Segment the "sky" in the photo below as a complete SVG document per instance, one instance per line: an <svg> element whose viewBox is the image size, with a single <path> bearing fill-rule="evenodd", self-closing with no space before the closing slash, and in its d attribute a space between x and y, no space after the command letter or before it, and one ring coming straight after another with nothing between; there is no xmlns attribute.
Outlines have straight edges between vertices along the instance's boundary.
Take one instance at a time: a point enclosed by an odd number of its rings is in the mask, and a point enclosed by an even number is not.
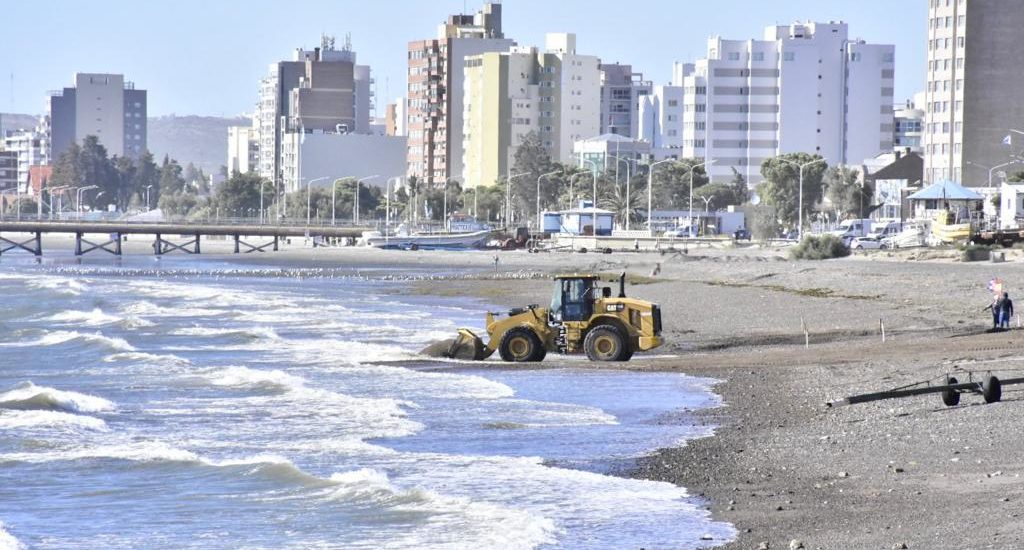
<svg viewBox="0 0 1024 550"><path fill-rule="evenodd" d="M377 110L383 115L384 105L402 95L405 82L407 42L432 38L449 13L474 12L483 4L477 0L91 0L1 0L5 23L0 31L6 51L0 57L0 112L39 114L45 111L46 92L73 85L74 72L122 73L139 88L148 90L149 116L190 115L232 116L253 112L259 81L274 61L289 59L294 48L318 46L321 33L333 34L341 45L349 32L359 63L371 65L377 84ZM503 0L504 35L523 45L543 46L545 32L576 32L578 54L597 55L603 62L631 64L657 85L669 83L673 61L690 62L706 55L706 39L712 35L730 39L762 38L764 26L810 20L820 21L841 20L850 24L850 37L896 46L895 100L899 102L924 89L927 3L923 0Z"/></svg>

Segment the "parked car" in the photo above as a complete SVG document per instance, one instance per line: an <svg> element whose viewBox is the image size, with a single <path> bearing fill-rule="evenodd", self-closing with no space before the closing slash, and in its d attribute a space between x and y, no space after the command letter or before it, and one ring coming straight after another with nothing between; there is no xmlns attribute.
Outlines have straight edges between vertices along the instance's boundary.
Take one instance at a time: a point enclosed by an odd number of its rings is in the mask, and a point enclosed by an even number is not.
<svg viewBox="0 0 1024 550"><path fill-rule="evenodd" d="M689 227L676 227L667 230L661 235L666 238L684 238L689 237Z"/></svg>
<svg viewBox="0 0 1024 550"><path fill-rule="evenodd" d="M781 239L792 240L797 240L799 236L799 232L795 228L787 231L783 231L779 234Z"/></svg>
<svg viewBox="0 0 1024 550"><path fill-rule="evenodd" d="M749 231L745 228L741 228L736 230L733 234L733 239L736 241L742 240L751 241L751 235Z"/></svg>
<svg viewBox="0 0 1024 550"><path fill-rule="evenodd" d="M849 246L853 249L857 250L874 249L887 249L892 248L892 243L888 238L884 238L877 236L854 237Z"/></svg>

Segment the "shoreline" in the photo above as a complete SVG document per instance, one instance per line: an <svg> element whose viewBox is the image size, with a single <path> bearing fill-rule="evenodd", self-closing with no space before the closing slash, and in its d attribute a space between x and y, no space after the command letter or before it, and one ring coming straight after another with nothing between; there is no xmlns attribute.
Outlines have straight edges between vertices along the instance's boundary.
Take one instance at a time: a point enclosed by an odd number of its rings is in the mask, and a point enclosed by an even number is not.
<svg viewBox="0 0 1024 550"><path fill-rule="evenodd" d="M713 435L654 452L624 475L679 484L709 509L713 519L735 525L737 540L715 548L786 548L798 540L807 548L1016 548L1024 546L1024 522L1018 504L1024 500L1024 442L1012 437L1024 418L1024 390L1005 387L1003 402L984 406L978 396L966 394L958 407L946 408L936 395L827 409L825 403L848 395L881 390L964 370L1008 369L1024 371L1024 330L986 334L987 281L997 274L1010 284L1024 280L1024 262L959 264L945 258L924 260L922 251L858 254L848 259L814 262L785 260L781 250L745 248L682 253L530 254L523 251L419 252L296 248L266 255L213 255L204 257L250 268L329 269L399 273L405 270L434 270L436 278L407 281L397 293L473 298L502 309L548 300L548 274L558 271L628 272L642 277L626 293L662 304L667 345L649 355L639 354L629 363L600 368L678 372L722 381L713 387L723 405L694 415L715 428ZM540 368L577 367L590 363L566 364L551 355ZM91 267L110 263L106 259L73 263ZM886 326L887 342L880 341L879 324Z"/></svg>

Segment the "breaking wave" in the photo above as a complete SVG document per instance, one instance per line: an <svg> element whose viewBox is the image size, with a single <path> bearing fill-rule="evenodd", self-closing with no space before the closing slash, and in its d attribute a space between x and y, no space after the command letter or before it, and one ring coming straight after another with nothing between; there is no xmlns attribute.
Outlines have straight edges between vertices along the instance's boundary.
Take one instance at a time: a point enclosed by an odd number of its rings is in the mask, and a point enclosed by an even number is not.
<svg viewBox="0 0 1024 550"><path fill-rule="evenodd" d="M81 428L93 430L107 430L107 425L102 419L94 417L49 410L8 410L0 412L0 429L47 428Z"/></svg>
<svg viewBox="0 0 1024 550"><path fill-rule="evenodd" d="M0 550L21 550L25 547L12 535L7 531L4 524L0 521Z"/></svg>
<svg viewBox="0 0 1024 550"><path fill-rule="evenodd" d="M47 333L38 339L28 341L0 343L0 346L17 347L49 346L56 345L76 340L81 340L92 343L98 343L117 351L135 351L135 348L125 340L121 338L104 336L102 333L82 333L75 331L54 331Z"/></svg>
<svg viewBox="0 0 1024 550"><path fill-rule="evenodd" d="M115 404L103 398L71 391L64 391L42 386L37 386L31 382L25 382L12 389L0 394L0 409L47 411L60 411L74 413L83 413L109 411L116 409Z"/></svg>
<svg viewBox="0 0 1024 550"><path fill-rule="evenodd" d="M195 336L229 336L242 338L252 340L264 339L273 340L279 340L280 336L271 328L267 327L233 328L190 327L173 330L172 334L178 335Z"/></svg>

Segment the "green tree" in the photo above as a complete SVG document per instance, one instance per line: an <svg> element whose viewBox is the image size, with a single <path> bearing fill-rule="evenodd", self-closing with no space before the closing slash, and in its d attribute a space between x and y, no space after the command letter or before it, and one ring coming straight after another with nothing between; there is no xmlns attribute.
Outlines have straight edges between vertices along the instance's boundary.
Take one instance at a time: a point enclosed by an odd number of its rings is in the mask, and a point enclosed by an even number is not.
<svg viewBox="0 0 1024 550"><path fill-rule="evenodd" d="M536 209L538 177L555 171L564 172L564 167L557 163L553 162L547 149L543 146L539 133L532 131L526 134L514 153L511 173L518 176L513 179L510 194L515 197L513 206L517 212L529 213L525 218L532 218ZM552 179L553 174L540 180L541 203L547 205L553 203L558 194L558 179ZM501 184L506 183L502 179Z"/></svg>
<svg viewBox="0 0 1024 550"><path fill-rule="evenodd" d="M859 171L843 166L836 166L829 169L825 174L826 190L826 197L831 203L837 214L837 218L842 219L852 217L863 218L870 214L874 209L872 202L874 195L874 189L872 183L859 181Z"/></svg>
<svg viewBox="0 0 1024 550"><path fill-rule="evenodd" d="M654 170L654 209L687 209L689 205L689 195L691 184L691 168L692 170L692 186L694 190L707 184L709 180L704 166L696 166L705 162L703 158L686 158L661 165ZM698 208L695 203L694 208Z"/></svg>
<svg viewBox="0 0 1024 550"><path fill-rule="evenodd" d="M821 156L804 153L792 153L766 159L761 165L761 174L765 181L759 185L759 194L767 204L774 207L779 220L791 228L797 226L798 208L798 199L800 192L800 170L797 165L802 165L814 161L823 160ZM828 166L822 161L805 167L803 171L803 213L806 219L809 215L812 207L820 202L824 194L823 178Z"/></svg>
<svg viewBox="0 0 1024 550"><path fill-rule="evenodd" d="M80 170L79 158L81 154L81 147L76 143L72 143L59 157L56 161L52 175L48 182L48 187L76 186L80 186L82 181L82 176Z"/></svg>
<svg viewBox="0 0 1024 550"><path fill-rule="evenodd" d="M145 151L140 157L136 165L133 187L134 194L139 197L139 204L143 204L146 208L150 208L157 204L160 192L160 171L154 160L153 156L149 151ZM149 203L145 204L148 198Z"/></svg>
<svg viewBox="0 0 1024 550"><path fill-rule="evenodd" d="M745 204L749 199L749 189L745 177L734 167L730 167L733 173L733 177L730 183L732 187L737 204Z"/></svg>
<svg viewBox="0 0 1024 550"><path fill-rule="evenodd" d="M242 174L236 171L225 181L220 184L210 200L210 207L215 216L224 217L242 217L249 216L251 212L258 216L261 200L260 195L262 187L264 209L269 209L273 201L273 186L265 179L253 173ZM169 196L190 195L195 195L192 193L180 192ZM291 202L289 198L289 207L292 207Z"/></svg>
<svg viewBox="0 0 1024 550"><path fill-rule="evenodd" d="M473 208L474 203L479 212L473 214L480 222L495 222L500 216L502 207L505 199L504 188L497 185L479 186L475 188L465 190L460 197L460 202L468 208ZM479 194L474 202L474 195Z"/></svg>
<svg viewBox="0 0 1024 550"><path fill-rule="evenodd" d="M1007 179L1008 182L1024 182L1024 171L1019 171L1009 175Z"/></svg>
<svg viewBox="0 0 1024 550"><path fill-rule="evenodd" d="M114 168L117 175L118 185L114 199L120 210L125 211L133 198L137 196L138 184L138 168L131 158L127 157L114 157Z"/></svg>
<svg viewBox="0 0 1024 550"><path fill-rule="evenodd" d="M698 188L694 188L694 209L706 208L710 211L717 209L721 209L731 205L740 205L745 200L737 197L735 186L719 183L709 183Z"/></svg>
<svg viewBox="0 0 1024 550"><path fill-rule="evenodd" d="M169 156L165 155L159 174L158 195L179 193L185 190L185 181L182 168L177 161L169 158Z"/></svg>

